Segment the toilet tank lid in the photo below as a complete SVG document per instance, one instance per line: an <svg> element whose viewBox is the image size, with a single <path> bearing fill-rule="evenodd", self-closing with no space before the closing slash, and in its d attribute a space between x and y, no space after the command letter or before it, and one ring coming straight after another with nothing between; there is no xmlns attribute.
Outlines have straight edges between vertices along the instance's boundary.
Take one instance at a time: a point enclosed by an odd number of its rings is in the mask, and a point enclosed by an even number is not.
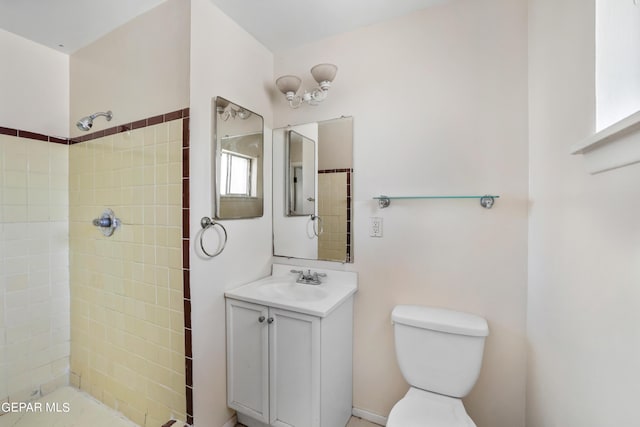
<svg viewBox="0 0 640 427"><path fill-rule="evenodd" d="M414 305L397 305L392 312L392 321L396 323L426 329L442 332L471 336L479 336L483 337L489 334L488 324L484 318L476 315L442 308L418 306Z"/></svg>

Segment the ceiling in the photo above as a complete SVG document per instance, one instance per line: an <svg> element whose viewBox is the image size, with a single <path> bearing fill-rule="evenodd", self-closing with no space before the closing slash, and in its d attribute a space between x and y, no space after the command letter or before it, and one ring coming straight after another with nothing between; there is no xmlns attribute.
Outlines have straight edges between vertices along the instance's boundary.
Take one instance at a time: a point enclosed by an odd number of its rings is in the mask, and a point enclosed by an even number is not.
<svg viewBox="0 0 640 427"><path fill-rule="evenodd" d="M253 36L273 52L279 51L413 12L448 0L225 0L210 0ZM113 29L167 0L0 0L0 28L68 54L96 40Z"/></svg>
<svg viewBox="0 0 640 427"><path fill-rule="evenodd" d="M407 14L436 4L443 3L448 0L281 0L211 0L218 7L258 40L273 52L301 45L330 36L353 30L353 29Z"/></svg>
<svg viewBox="0 0 640 427"><path fill-rule="evenodd" d="M166 0L0 0L0 28L36 42L68 54L94 41L135 17L153 8Z"/></svg>

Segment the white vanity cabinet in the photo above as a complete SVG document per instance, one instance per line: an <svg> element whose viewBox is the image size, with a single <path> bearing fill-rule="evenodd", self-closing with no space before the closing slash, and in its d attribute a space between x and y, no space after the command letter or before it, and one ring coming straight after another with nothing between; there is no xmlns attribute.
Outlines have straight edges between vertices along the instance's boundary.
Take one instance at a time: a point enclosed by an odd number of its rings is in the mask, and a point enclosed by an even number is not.
<svg viewBox="0 0 640 427"><path fill-rule="evenodd" d="M238 411L238 421L250 427L343 427L348 422L352 409L352 364L353 296L351 295L324 316L313 315L254 302L244 301L227 296L226 305L227 333L227 382L228 406Z"/></svg>

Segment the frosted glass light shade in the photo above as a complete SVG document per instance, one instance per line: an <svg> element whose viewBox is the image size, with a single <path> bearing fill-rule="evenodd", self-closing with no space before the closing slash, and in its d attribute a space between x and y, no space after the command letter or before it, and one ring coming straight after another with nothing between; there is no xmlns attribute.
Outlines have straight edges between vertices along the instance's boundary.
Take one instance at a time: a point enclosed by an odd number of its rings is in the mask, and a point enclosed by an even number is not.
<svg viewBox="0 0 640 427"><path fill-rule="evenodd" d="M325 82L332 82L334 79L337 72L337 66L333 64L323 63L325 64L319 64L312 67L310 71L313 77L318 83Z"/></svg>
<svg viewBox="0 0 640 427"><path fill-rule="evenodd" d="M288 92L292 92L295 94L301 86L301 80L299 77L291 75L280 76L276 81L276 85L283 94L287 94Z"/></svg>

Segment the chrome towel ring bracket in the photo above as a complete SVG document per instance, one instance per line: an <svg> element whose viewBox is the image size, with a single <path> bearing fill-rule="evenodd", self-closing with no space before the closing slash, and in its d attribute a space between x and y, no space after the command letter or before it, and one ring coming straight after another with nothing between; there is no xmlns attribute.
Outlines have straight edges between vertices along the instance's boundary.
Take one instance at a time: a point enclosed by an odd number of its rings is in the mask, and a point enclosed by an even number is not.
<svg viewBox="0 0 640 427"><path fill-rule="evenodd" d="M209 217L203 217L200 223L202 228L199 239L201 249L204 254L210 258L213 258L217 256L222 253L226 246L228 237L226 229L222 224L216 221ZM217 251L213 253L210 253L205 249L203 240L205 232L210 229L216 228L214 227L219 226L223 234L223 238L219 247Z"/></svg>

